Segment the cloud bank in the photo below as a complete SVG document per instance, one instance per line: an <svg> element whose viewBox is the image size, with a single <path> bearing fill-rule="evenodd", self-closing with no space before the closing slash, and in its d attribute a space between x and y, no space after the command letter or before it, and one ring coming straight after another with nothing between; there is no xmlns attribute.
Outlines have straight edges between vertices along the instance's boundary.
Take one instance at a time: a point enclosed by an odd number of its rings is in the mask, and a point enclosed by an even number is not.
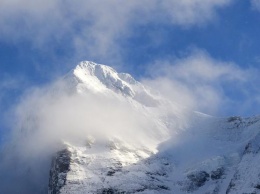
<svg viewBox="0 0 260 194"><path fill-rule="evenodd" d="M19 104L13 107L8 116L8 121L12 130L7 144L0 149L0 176L1 182L0 187L0 191L4 193L25 193L29 194L40 193L46 193L47 189L51 162L51 156L64 147L63 141L76 145L86 145L89 136L94 137L99 144L107 146L109 138L119 138L137 147L141 147L145 146L151 148L156 146L157 139L163 138L164 131L160 131L158 125L150 116L145 114L141 106L137 109L124 98L118 98L113 95L109 96L102 94L96 94L89 92L82 94L76 93L74 87L70 88L70 83L64 78L53 83L45 87L36 88L32 88L25 93Z"/></svg>
<svg viewBox="0 0 260 194"><path fill-rule="evenodd" d="M120 58L120 40L126 39L135 33L135 27L149 25L158 23L166 25L177 25L187 27L198 25L202 25L213 20L217 17L217 10L230 4L231 0L214 0L210 1L204 0L185 0L181 1L175 0L167 0L163 1L157 0L145 0L141 1L135 0L131 1L109 0L111 1L102 0L98 1L92 0L64 1L59 0L57 1L48 0L44 1L26 0L2 0L0 4L0 33L1 41L5 41L14 43L28 41L36 48L47 51L53 49L51 45L60 45L65 42L70 49L75 58L87 55L94 58L103 58L106 60L114 58Z"/></svg>
<svg viewBox="0 0 260 194"><path fill-rule="evenodd" d="M252 0L250 1L251 3L252 8L258 11L260 11L260 1L258 0Z"/></svg>
<svg viewBox="0 0 260 194"><path fill-rule="evenodd" d="M29 89L7 117L12 131L9 142L2 149L0 161L0 177L1 181L0 190L6 193L42 193L46 192L48 181L48 173L50 168L51 156L62 147L61 141L73 142L73 144L84 143L89 135L96 137L101 143L106 144L107 138L111 136L119 137L138 146L154 146L157 138L164 135L164 129L156 123L156 119L141 108L137 109L126 100L105 95L88 93L84 94L77 94L64 79L43 87ZM150 66L148 73L150 78L143 78L142 82L159 92L179 107L184 106L189 110L197 110L208 113L219 114L223 113L228 114L231 110L236 113L243 112L260 104L260 91L256 83L259 83L259 72L254 69L243 69L231 62L225 62L213 58L204 51L196 49L182 58L171 59L164 61L158 61ZM175 122L176 115L172 114L177 107L165 107L164 111L168 114L171 122ZM242 96L237 100L231 99L235 95ZM180 121L186 123L182 118L180 114Z"/></svg>
<svg viewBox="0 0 260 194"><path fill-rule="evenodd" d="M136 27L144 26L159 23L163 25L176 25L186 28L206 24L216 19L218 10L230 4L232 0L185 0L181 1L173 0L150 0L136 1L102 0L56 1L48 0L44 1L24 0L1 0L0 5L0 40L13 43L28 41L37 49L48 50L52 51L52 45L61 45L64 41L71 48L72 56L77 59L86 56L111 62L120 59L122 53L120 42L132 36L135 32ZM10 114L8 119L12 129L11 143L4 147L5 152L0 159L0 190L6 193L45 193L50 165L50 158L53 153L60 148L60 140L66 140L75 142L82 141L90 134L104 139L112 133L125 138L129 141L133 139L137 142L146 140L148 144L156 133L147 138L147 130L157 129L153 120L137 112L131 107L124 103L100 96L94 96L90 94L85 96L76 95L67 91L62 83L56 83L45 88L36 88L29 90ZM229 114L240 114L260 105L260 93L257 83L260 83L258 70L241 68L236 64L215 59L205 52L199 49L182 58L165 60L156 62L148 72L150 78L143 78L142 82L157 90L169 99L190 109L218 115ZM0 88L13 87L16 83L11 80L8 82L2 82ZM234 101L231 96L241 96Z"/></svg>
<svg viewBox="0 0 260 194"><path fill-rule="evenodd" d="M257 110L254 109L255 106L259 106L260 91L256 83L260 82L259 75L259 70L254 68L242 68L234 63L232 62L226 62L212 58L209 54L202 50L195 49L190 53L182 58L178 58L155 62L148 71L148 73L151 77L150 79L144 78L143 82L151 87L158 90L170 99L191 109L214 115L221 115L225 116L232 115L239 115L241 114L245 116L246 112L251 113L258 114Z"/></svg>

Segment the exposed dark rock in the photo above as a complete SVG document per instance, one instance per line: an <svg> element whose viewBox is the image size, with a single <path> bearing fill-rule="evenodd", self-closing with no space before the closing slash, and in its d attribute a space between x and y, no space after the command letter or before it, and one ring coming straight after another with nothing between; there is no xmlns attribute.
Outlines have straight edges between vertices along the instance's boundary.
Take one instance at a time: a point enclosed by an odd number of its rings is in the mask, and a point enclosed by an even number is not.
<svg viewBox="0 0 260 194"><path fill-rule="evenodd" d="M231 181L227 189L226 194L229 194L231 190L235 187L235 183L231 180Z"/></svg>
<svg viewBox="0 0 260 194"><path fill-rule="evenodd" d="M143 189L137 189L136 192L142 192L146 190L146 188L141 188Z"/></svg>
<svg viewBox="0 0 260 194"><path fill-rule="evenodd" d="M209 180L209 174L207 172L203 171L201 171L194 173L190 174L187 176L190 181L191 181L193 186L200 187L204 185L205 183L205 182Z"/></svg>
<svg viewBox="0 0 260 194"><path fill-rule="evenodd" d="M162 185L158 185L158 189L159 188L163 190L168 190L170 189L166 186Z"/></svg>
<svg viewBox="0 0 260 194"><path fill-rule="evenodd" d="M251 143L248 143L245 147L245 149L243 153L243 154L247 154L251 152L252 151L252 147Z"/></svg>
<svg viewBox="0 0 260 194"><path fill-rule="evenodd" d="M237 121L241 122L242 120L242 118L238 116L232 116L228 118L228 122L233 122Z"/></svg>
<svg viewBox="0 0 260 194"><path fill-rule="evenodd" d="M233 117L229 117L227 120L227 122L234 124L232 125L234 126L229 129L244 127L247 127L256 123L260 120L260 118L259 117L249 118L251 117L247 118L243 118L238 116L231 116Z"/></svg>
<svg viewBox="0 0 260 194"><path fill-rule="evenodd" d="M243 154L250 154L250 153L254 154L258 154L260 150L260 142L259 144L260 140L260 134L257 135L257 136L248 143L247 144L245 147Z"/></svg>
<svg viewBox="0 0 260 194"><path fill-rule="evenodd" d="M113 176L114 175L116 171L113 169L111 169L111 170L107 172L107 176Z"/></svg>
<svg viewBox="0 0 260 194"><path fill-rule="evenodd" d="M192 192L199 189L199 187L202 187L205 183L205 182L209 180L210 176L207 172L203 171L195 171L197 172L193 172L187 175L188 181L185 183L184 181L184 185L183 190L190 192Z"/></svg>
<svg viewBox="0 0 260 194"><path fill-rule="evenodd" d="M258 184L253 188L260 189L260 184Z"/></svg>
<svg viewBox="0 0 260 194"><path fill-rule="evenodd" d="M236 182L240 179L240 176L239 171L236 171L234 174L233 178L231 180L227 189L226 194L230 194L229 193L236 190L236 185L237 185L241 184Z"/></svg>
<svg viewBox="0 0 260 194"><path fill-rule="evenodd" d="M147 175L154 176L166 176L166 173L164 172L146 172Z"/></svg>
<svg viewBox="0 0 260 194"><path fill-rule="evenodd" d="M116 172L121 171L122 167L122 164L120 162L116 162L113 167L112 166L108 172L107 171L107 176L113 176Z"/></svg>
<svg viewBox="0 0 260 194"><path fill-rule="evenodd" d="M220 168L219 168L216 170L211 172L211 179L214 180L220 179L224 174L224 168L222 167Z"/></svg>
<svg viewBox="0 0 260 194"><path fill-rule="evenodd" d="M122 191L118 191L118 190L111 188L105 188L103 189L102 189L98 191L97 190L97 194L124 194L127 192Z"/></svg>
<svg viewBox="0 0 260 194"><path fill-rule="evenodd" d="M57 152L56 156L53 157L52 164L50 172L49 185L49 194L58 194L60 193L60 189L66 184L66 180L67 174L70 169L71 157L71 153L68 149L64 149L64 150Z"/></svg>

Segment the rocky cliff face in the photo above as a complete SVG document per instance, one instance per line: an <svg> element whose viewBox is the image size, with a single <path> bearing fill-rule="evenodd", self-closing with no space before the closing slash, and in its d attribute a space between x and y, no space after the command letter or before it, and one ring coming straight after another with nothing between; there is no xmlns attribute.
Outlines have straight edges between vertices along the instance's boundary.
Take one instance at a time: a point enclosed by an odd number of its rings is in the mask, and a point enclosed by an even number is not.
<svg viewBox="0 0 260 194"><path fill-rule="evenodd" d="M63 150L58 152L57 153L53 158L50 172L48 191L49 194L59 194L62 187L66 184L67 178L67 174L70 170L71 160L71 152L67 148Z"/></svg>

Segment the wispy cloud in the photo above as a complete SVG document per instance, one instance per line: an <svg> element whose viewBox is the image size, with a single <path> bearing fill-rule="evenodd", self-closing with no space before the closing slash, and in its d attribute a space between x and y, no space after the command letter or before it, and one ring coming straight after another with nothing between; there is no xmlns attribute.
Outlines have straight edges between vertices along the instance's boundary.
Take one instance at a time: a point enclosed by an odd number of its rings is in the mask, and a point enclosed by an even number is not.
<svg viewBox="0 0 260 194"><path fill-rule="evenodd" d="M88 136L92 136L102 145L107 145L109 138L119 138L132 145L138 147L148 147L153 150L165 132L159 127L157 122L144 111L141 106L138 108L129 103L127 98L119 98L112 95L101 94L89 92L82 94L75 92L75 88L70 88L71 83L63 79L46 86L34 88L27 91L16 106L10 112L8 121L12 130L10 134L10 138L3 150L0 149L0 178L3 182L0 185L0 190L5 193L46 193L46 189L48 182L51 159L52 155L64 147L63 141L75 144L85 145Z"/></svg>
<svg viewBox="0 0 260 194"><path fill-rule="evenodd" d="M252 8L258 11L260 11L260 1L258 0L251 0L251 4Z"/></svg>
<svg viewBox="0 0 260 194"><path fill-rule="evenodd" d="M149 74L153 77L150 79L144 79L143 82L158 90L172 100L189 108L216 115L240 114L248 112L248 114L257 113L255 109L253 108L255 104L259 105L259 101L260 91L255 84L260 81L258 77L259 70L250 68L245 69L240 67L234 63L214 59L204 51L195 49L189 55L182 58L178 58L162 61L158 61L153 64L149 70Z"/></svg>
<svg viewBox="0 0 260 194"><path fill-rule="evenodd" d="M13 130L10 141L0 159L0 178L2 182L0 189L6 193L39 193L46 190L50 165L50 156L61 148L59 142L63 140L75 143L84 143L89 135L96 137L101 143L106 144L108 137L117 136L137 146L155 146L158 137L163 136L165 128L161 126L149 111L145 111L141 105L138 109L126 100L107 95L87 93L83 94L74 93L67 82L62 80L44 87L30 89L23 97L18 105L14 107L9 121ZM224 113L244 111L252 109L256 102L259 106L260 89L255 83L259 83L259 73L253 69L243 69L231 62L227 62L215 59L205 52L197 49L182 58L170 59L166 61L158 61L152 65L149 71L150 78L142 80L175 103L190 109L195 109L209 113ZM176 107L167 107L163 110L169 113L171 121L175 125L186 123L187 117L182 120L182 110L179 114L180 124L174 116Z"/></svg>
<svg viewBox="0 0 260 194"><path fill-rule="evenodd" d="M12 77L6 74L1 75L3 76L0 80L0 111L3 105L2 99L6 97L6 95L11 95L9 94L13 92L11 91L18 91L25 87L27 84L27 79L21 76Z"/></svg>
<svg viewBox="0 0 260 194"><path fill-rule="evenodd" d="M85 56L87 55L98 58L120 58L120 40L125 39L134 34L134 26L147 25L159 22L163 24L170 25L191 26L205 24L213 20L217 15L217 10L228 5L232 0L214 0L210 1L204 0L186 0L182 1L174 0L169 0L161 1L157 0L131 1L123 1L115 0L107 1L103 0L97 1L93 0L65 1L56 1L48 0L44 1L22 0L2 0L0 4L0 29L1 41L10 41L16 42L22 40L26 40L32 43L34 47L43 49L45 46L45 50L51 49L51 45L67 42L65 43L72 48L75 56Z"/></svg>

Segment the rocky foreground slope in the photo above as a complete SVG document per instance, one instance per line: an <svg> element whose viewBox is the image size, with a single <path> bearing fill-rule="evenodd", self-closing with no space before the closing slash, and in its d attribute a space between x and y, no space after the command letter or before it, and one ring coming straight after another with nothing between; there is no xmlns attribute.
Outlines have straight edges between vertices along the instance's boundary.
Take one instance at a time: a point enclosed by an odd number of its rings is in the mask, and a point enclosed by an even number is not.
<svg viewBox="0 0 260 194"><path fill-rule="evenodd" d="M53 155L50 173L48 190L48 194L74 194L97 193L103 194L122 193L161 193L166 193L180 194L184 193L211 194L238 194L242 193L251 194L260 193L260 117L243 118L239 117L217 118L191 111L165 99L158 94L154 93L135 80L129 74L118 73L110 67L89 62L82 62L71 72L65 78L67 85L73 92L83 96L90 93L94 95L115 99L126 104L134 111L138 112L138 118L144 121L143 125L138 125L138 130L119 131L102 136L90 133L80 137L77 141L72 142L64 140L62 149ZM107 127L115 123L106 123ZM119 118L118 123L123 122Z"/></svg>

